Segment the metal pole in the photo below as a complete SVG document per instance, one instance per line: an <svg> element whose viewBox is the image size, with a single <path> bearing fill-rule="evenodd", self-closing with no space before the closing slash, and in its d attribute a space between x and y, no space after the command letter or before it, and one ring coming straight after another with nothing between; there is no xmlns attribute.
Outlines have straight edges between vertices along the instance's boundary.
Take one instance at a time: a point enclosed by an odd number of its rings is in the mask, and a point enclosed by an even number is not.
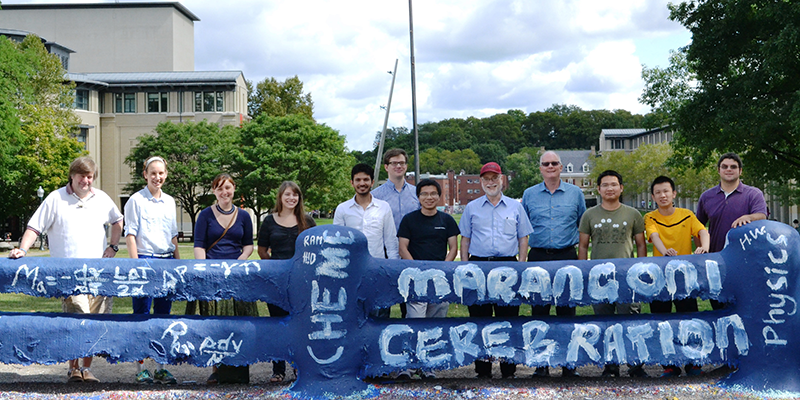
<svg viewBox="0 0 800 400"><path fill-rule="evenodd" d="M416 95L415 82L415 64L414 47L413 24L412 0L409 0L409 15L410 47L411 69L411 79L412 101L412 110L413 128L415 144L414 152L415 158L415 185L419 184L420 170L420 164L419 143L417 123Z"/></svg>
<svg viewBox="0 0 800 400"><path fill-rule="evenodd" d="M398 62L398 59L396 59L393 72L391 72L392 76L392 82L390 90L383 128L380 139L379 144L378 150L376 155L375 174L376 178L373 184L373 187L377 187L378 181L378 177L380 174L380 169L385 139L385 135L387 128L391 105L393 92L393 88L395 83L396 74Z"/></svg>

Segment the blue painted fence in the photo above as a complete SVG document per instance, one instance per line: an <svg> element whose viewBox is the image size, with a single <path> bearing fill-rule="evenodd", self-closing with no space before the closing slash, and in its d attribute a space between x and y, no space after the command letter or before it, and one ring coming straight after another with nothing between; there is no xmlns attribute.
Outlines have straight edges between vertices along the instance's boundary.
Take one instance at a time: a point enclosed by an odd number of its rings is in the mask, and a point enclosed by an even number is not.
<svg viewBox="0 0 800 400"><path fill-rule="evenodd" d="M234 298L270 302L291 312L284 318L48 314L0 313L0 363L50 364L90 355L106 355L111 361L134 361L149 357L161 362L208 366L220 363L242 365L277 359L289 360L298 368L298 379L290 389L300 395L320 398L354 393L366 389L363 377L411 368L438 369L461 366L486 357L502 358L530 366L620 363L675 364L729 363L740 368L722 383L757 390L771 389L800 392L797 309L800 238L794 228L765 220L730 231L726 248L721 253L693 256L563 262L501 263L430 262L372 259L361 232L339 226L322 226L305 231L298 240L294 260L245 261L22 258L18 260L0 260L0 291L55 298L80 293L113 296L152 296L181 300ZM645 302L688 297L712 298L732 303L724 310L703 313L539 319L529 318L370 319L367 311L405 301L480 303L582 305L603 302Z"/></svg>

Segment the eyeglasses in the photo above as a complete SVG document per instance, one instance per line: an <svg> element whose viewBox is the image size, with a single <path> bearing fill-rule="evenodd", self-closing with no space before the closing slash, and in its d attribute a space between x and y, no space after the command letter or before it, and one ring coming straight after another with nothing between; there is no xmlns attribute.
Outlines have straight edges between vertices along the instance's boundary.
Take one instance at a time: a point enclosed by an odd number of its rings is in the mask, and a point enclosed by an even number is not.
<svg viewBox="0 0 800 400"><path fill-rule="evenodd" d="M730 169L735 170L739 168L738 164L728 165L724 164L720 164L719 168L723 170L728 169Z"/></svg>
<svg viewBox="0 0 800 400"><path fill-rule="evenodd" d="M619 183L603 183L599 186L602 188L615 188L620 186Z"/></svg>
<svg viewBox="0 0 800 400"><path fill-rule="evenodd" d="M402 162L399 161L395 162L390 162L387 164L393 167L397 167L400 166L400 167L408 165L407 164L407 162L403 161Z"/></svg>
<svg viewBox="0 0 800 400"><path fill-rule="evenodd" d="M549 162L542 162L541 164L543 167L556 166L560 165L560 162L558 161L553 161Z"/></svg>
<svg viewBox="0 0 800 400"><path fill-rule="evenodd" d="M439 197L439 196L438 192L422 192L419 194L419 198L435 197Z"/></svg>

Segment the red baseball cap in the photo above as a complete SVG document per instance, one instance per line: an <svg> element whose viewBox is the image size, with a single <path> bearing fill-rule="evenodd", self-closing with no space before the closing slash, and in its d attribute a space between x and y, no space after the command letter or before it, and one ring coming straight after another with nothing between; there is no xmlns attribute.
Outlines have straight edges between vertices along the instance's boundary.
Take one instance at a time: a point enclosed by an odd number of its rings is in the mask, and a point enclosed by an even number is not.
<svg viewBox="0 0 800 400"><path fill-rule="evenodd" d="M495 162L488 162L490 163L486 163L481 169L480 172L480 176L488 172L493 172L498 174L502 174L501 167Z"/></svg>

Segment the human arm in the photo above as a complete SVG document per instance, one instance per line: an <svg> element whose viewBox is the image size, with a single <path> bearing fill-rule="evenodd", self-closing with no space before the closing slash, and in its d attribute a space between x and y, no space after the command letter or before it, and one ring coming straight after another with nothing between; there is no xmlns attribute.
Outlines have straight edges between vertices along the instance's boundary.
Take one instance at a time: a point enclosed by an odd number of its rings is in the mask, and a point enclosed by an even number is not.
<svg viewBox="0 0 800 400"><path fill-rule="evenodd" d="M254 245L250 244L250 245L243 246L241 255L237 258L240 260L244 260L248 259L253 252L254 248Z"/></svg>
<svg viewBox="0 0 800 400"><path fill-rule="evenodd" d="M710 245L710 236L707 230L703 229L698 233L700 244L695 250L694 254L702 254L707 253Z"/></svg>
<svg viewBox="0 0 800 400"><path fill-rule="evenodd" d="M177 239L177 235L173 237L172 238L172 243L175 247L173 253L173 258L176 259L180 259L179 252L178 242Z"/></svg>
<svg viewBox="0 0 800 400"><path fill-rule="evenodd" d="M126 236L126 244L129 254L129 258L138 259L138 251L135 236L130 234Z"/></svg>
<svg viewBox="0 0 800 400"><path fill-rule="evenodd" d="M111 235L109 243L111 245L115 245L115 246L119 244L123 226L123 221L119 219L119 221L111 225ZM109 246L105 249L103 254L103 258L114 258L116 255L118 253Z"/></svg>
<svg viewBox="0 0 800 400"><path fill-rule="evenodd" d="M676 250L672 248L667 249L657 232L653 232L649 238L652 243L659 253L665 256L677 256L678 254ZM637 246L638 249L638 243Z"/></svg>
<svg viewBox="0 0 800 400"><path fill-rule="evenodd" d="M447 242L448 246L448 252L446 256L444 261L454 261L458 253L458 235L455 235L448 238Z"/></svg>
<svg viewBox="0 0 800 400"><path fill-rule="evenodd" d="M464 262L468 261L469 257L469 253L470 239L469 237L462 236L460 246L460 253L461 261Z"/></svg>
<svg viewBox="0 0 800 400"><path fill-rule="evenodd" d="M408 260L413 260L413 258L408 249L408 244L409 246L410 241L408 238L400 237L398 239L399 251L399 255L401 259Z"/></svg>
<svg viewBox="0 0 800 400"><path fill-rule="evenodd" d="M397 228L396 228L390 208L388 212L384 213L383 222L383 232L384 244L388 260L389 259L400 259L398 248Z"/></svg>
<svg viewBox="0 0 800 400"><path fill-rule="evenodd" d="M18 248L12 249L9 254L9 258L14 259L20 258L24 257L39 235L37 232L30 228L28 228L24 233Z"/></svg>
<svg viewBox="0 0 800 400"><path fill-rule="evenodd" d="M635 235L634 234L634 239L637 249L637 257L647 257L647 249L645 240L644 236L644 232L641 232Z"/></svg>
<svg viewBox="0 0 800 400"><path fill-rule="evenodd" d="M585 233L579 233L579 239L578 260L588 260L588 248L590 240L590 235Z"/></svg>
<svg viewBox="0 0 800 400"><path fill-rule="evenodd" d="M528 244L528 236L525 236L518 238L519 252L518 257L518 261L521 262L526 262L527 260Z"/></svg>
<svg viewBox="0 0 800 400"><path fill-rule="evenodd" d="M204 248L200 247L194 247L193 250L193 254L195 259L206 259L206 251Z"/></svg>

